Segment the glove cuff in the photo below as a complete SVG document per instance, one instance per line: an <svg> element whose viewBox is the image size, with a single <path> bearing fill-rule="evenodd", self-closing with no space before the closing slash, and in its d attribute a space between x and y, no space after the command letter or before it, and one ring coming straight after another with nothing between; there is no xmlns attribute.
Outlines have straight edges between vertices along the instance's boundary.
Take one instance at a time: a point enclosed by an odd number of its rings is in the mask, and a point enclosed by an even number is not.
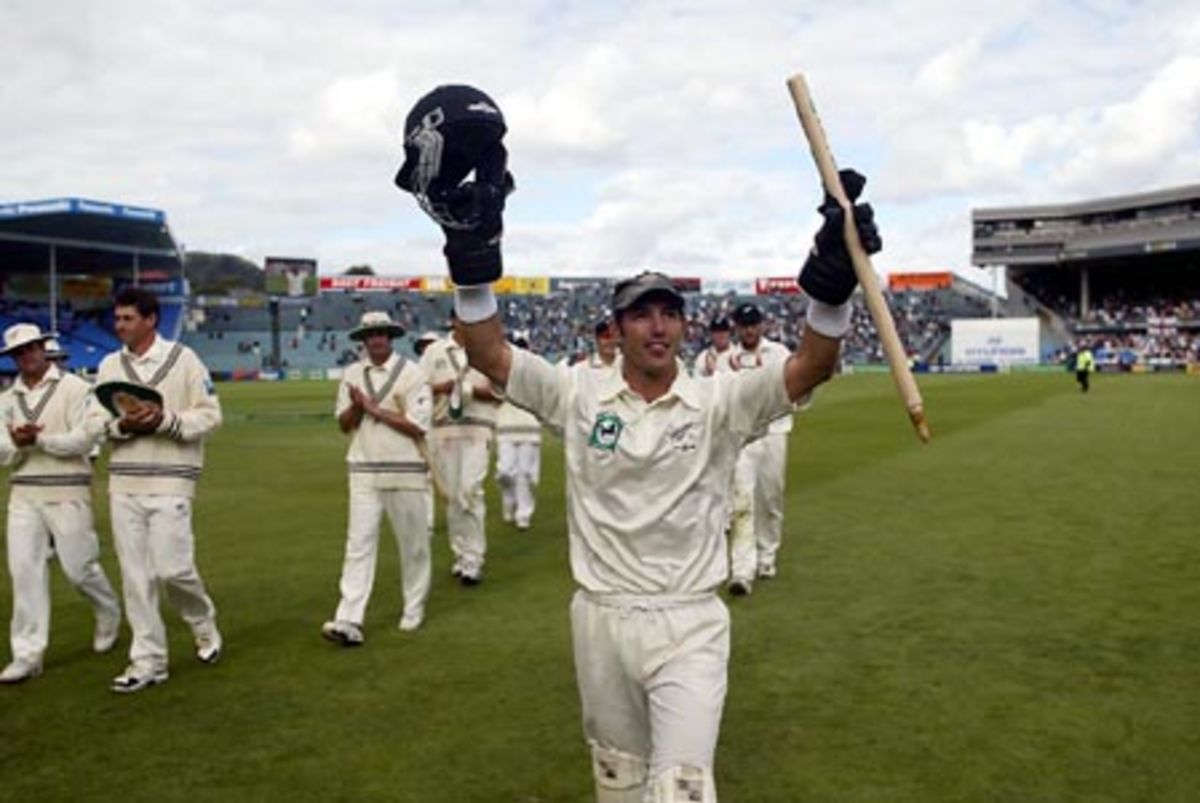
<svg viewBox="0 0 1200 803"><path fill-rule="evenodd" d="M484 284L475 286L463 286L455 288L454 304L456 315L463 323L470 324L477 323L488 319L497 314L498 308L491 284Z"/></svg>
<svg viewBox="0 0 1200 803"><path fill-rule="evenodd" d="M847 301L839 305L832 305L816 299L810 298L806 314L807 325L817 333L830 338L840 339L850 330L853 308L853 303Z"/></svg>

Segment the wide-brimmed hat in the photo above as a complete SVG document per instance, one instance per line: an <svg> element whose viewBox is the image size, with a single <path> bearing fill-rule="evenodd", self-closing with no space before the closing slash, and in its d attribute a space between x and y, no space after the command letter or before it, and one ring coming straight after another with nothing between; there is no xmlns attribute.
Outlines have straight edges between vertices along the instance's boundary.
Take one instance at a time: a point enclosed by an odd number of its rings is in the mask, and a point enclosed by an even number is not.
<svg viewBox="0 0 1200 803"><path fill-rule="evenodd" d="M358 341L364 339L368 334L384 332L393 338L404 336L405 331L401 325L393 321L386 311L368 311L363 313L359 326L349 332L348 337L352 340Z"/></svg>
<svg viewBox="0 0 1200 803"><path fill-rule="evenodd" d="M141 385L123 381L110 381L96 385L94 391L97 401L114 416L121 417L129 410L132 405L143 402L148 402L161 407L163 403L162 395L155 389Z"/></svg>
<svg viewBox="0 0 1200 803"><path fill-rule="evenodd" d="M55 337L54 333L43 333L36 324L18 323L6 328L3 336L3 348L0 348L0 356L5 356L18 349L27 345L38 342L44 342Z"/></svg>
<svg viewBox="0 0 1200 803"><path fill-rule="evenodd" d="M685 307L684 297L675 286L671 278L659 272L646 271L632 278L620 282L615 286L611 306L614 313L622 313L649 296L656 296L665 300L671 305L681 310Z"/></svg>

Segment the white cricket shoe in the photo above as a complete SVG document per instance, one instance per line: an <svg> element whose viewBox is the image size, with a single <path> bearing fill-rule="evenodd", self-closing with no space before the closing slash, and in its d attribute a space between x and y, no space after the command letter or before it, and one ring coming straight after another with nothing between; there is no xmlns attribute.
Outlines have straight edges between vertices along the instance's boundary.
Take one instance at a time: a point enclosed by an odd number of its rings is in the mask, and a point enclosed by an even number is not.
<svg viewBox="0 0 1200 803"><path fill-rule="evenodd" d="M116 644L119 637L121 621L121 616L119 612L114 614L101 614L97 616L94 628L93 641L93 649L96 654L103 654L109 652Z"/></svg>
<svg viewBox="0 0 1200 803"><path fill-rule="evenodd" d="M409 632L417 630L423 624L424 610L417 610L419 611L405 612L398 623L398 629L403 632Z"/></svg>
<svg viewBox="0 0 1200 803"><path fill-rule="evenodd" d="M22 659L15 659L0 671L0 683L7 684L17 684L36 677L42 673L41 663Z"/></svg>
<svg viewBox="0 0 1200 803"><path fill-rule="evenodd" d="M193 631L197 659L206 664L215 664L221 658L223 645L222 637L214 619L197 626Z"/></svg>
<svg viewBox="0 0 1200 803"><path fill-rule="evenodd" d="M771 579L776 577L776 566L773 564L759 564L757 571L757 576L761 579Z"/></svg>
<svg viewBox="0 0 1200 803"><path fill-rule="evenodd" d="M362 646L364 639L363 633L360 626L352 622L336 620L324 623L321 630L322 636L328 640L346 647Z"/></svg>
<svg viewBox="0 0 1200 803"><path fill-rule="evenodd" d="M528 531L531 526L530 518L526 517L524 518L517 518L515 524L516 522L516 528L520 531Z"/></svg>
<svg viewBox="0 0 1200 803"><path fill-rule="evenodd" d="M151 686L165 683L168 679L168 673L166 669L151 669L130 665L123 673L112 680L110 688L113 692L123 694L130 694L139 692Z"/></svg>

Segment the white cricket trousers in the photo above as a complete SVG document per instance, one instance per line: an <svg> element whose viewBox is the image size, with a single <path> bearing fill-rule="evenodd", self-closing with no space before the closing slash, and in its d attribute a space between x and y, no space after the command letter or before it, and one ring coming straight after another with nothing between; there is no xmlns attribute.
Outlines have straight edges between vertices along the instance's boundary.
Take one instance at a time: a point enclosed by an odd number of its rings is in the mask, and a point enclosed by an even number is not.
<svg viewBox="0 0 1200 803"><path fill-rule="evenodd" d="M110 494L112 528L121 571L126 614L133 636L129 655L131 663L140 668L166 670L168 661L168 648L164 624L159 608L160 589L165 592L166 599L193 631L215 620L216 610L195 565L191 498L175 495Z"/></svg>
<svg viewBox="0 0 1200 803"><path fill-rule="evenodd" d="M458 565L467 572L479 572L484 564L487 544L485 530L486 511L484 489L489 459L489 438L485 435L476 437L457 434L453 437L441 436L435 428L434 435L435 441L431 456L439 467L439 478L446 486L443 490L446 495L446 522L451 550Z"/></svg>
<svg viewBox="0 0 1200 803"><path fill-rule="evenodd" d="M497 454L496 473L501 492L505 520L515 519L517 523L528 524L532 517L535 507L535 493L540 477L540 458L541 446L539 441L514 441L501 439L497 441Z"/></svg>
<svg viewBox="0 0 1200 803"><path fill-rule="evenodd" d="M769 433L742 448L735 470L734 507L734 525L731 532L731 577L752 579L760 567L774 568L782 541L787 443L788 435L784 433ZM752 527L737 527L737 516L739 495L744 501L749 494L750 500Z"/></svg>
<svg viewBox="0 0 1200 803"><path fill-rule="evenodd" d="M422 617L430 589L431 573L431 532L428 521L429 496L426 490L355 488L352 483L350 490L349 513L346 548L340 583L341 598L334 619L362 625L375 578L380 529L385 511L390 522L400 555L401 571L401 593L404 613Z"/></svg>
<svg viewBox="0 0 1200 803"><path fill-rule="evenodd" d="M48 643L51 614L50 579L48 561L52 545L66 578L90 603L97 618L120 618L120 607L117 597L99 561L99 543L94 529L92 507L88 500L36 501L14 499L9 502L7 521L7 557L13 592L13 608L10 631L13 659L40 665Z"/></svg>
<svg viewBox="0 0 1200 803"><path fill-rule="evenodd" d="M598 595L579 590L570 604L576 674L581 697L585 738L593 748L619 752L644 759L650 781L665 771L682 766L702 767L711 773L727 686L727 669L730 650L730 623L728 609L717 595L651 596Z"/></svg>

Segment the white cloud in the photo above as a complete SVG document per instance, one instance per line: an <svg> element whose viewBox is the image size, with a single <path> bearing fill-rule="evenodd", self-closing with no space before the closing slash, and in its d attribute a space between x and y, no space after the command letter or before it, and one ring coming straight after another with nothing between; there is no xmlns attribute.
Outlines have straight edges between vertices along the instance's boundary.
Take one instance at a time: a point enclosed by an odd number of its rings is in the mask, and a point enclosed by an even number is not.
<svg viewBox="0 0 1200 803"><path fill-rule="evenodd" d="M363 260L396 271L439 271L438 233L390 183L400 157L399 130L406 108L437 82L476 82L500 101L510 121L509 146L519 188L508 217L507 258L512 270L592 273L654 263L684 273L720 275L794 272L815 226L816 178L782 82L797 69L806 71L839 161L868 171L887 245L880 266L966 266L969 205L1013 201L1042 202L1200 180L1200 12L1176 1L967 4L957 0L884 0L835 6L808 0L563 2L552 7L531 0L438 7L416 2L166 3L13 0L0 8L0 124L0 183L8 199L82 195L161 206L189 248L318 255L326 271Z"/></svg>

